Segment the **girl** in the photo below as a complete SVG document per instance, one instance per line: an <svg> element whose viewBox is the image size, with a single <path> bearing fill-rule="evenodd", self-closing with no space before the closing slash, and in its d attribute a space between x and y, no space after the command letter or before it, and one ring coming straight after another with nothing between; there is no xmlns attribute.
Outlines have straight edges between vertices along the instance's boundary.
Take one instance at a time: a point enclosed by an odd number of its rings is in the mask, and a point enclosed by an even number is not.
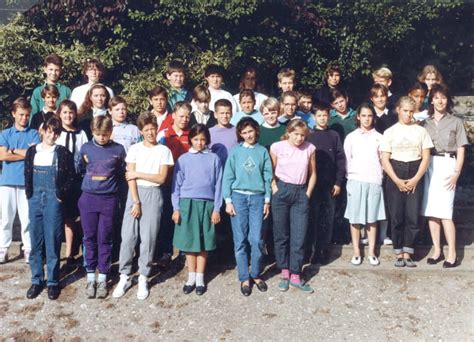
<svg viewBox="0 0 474 342"><path fill-rule="evenodd" d="M173 243L176 248L186 253L186 259L188 267L188 279L183 288L184 294L190 294L195 288L197 296L206 293L206 286L204 282L204 275L208 252L216 249L216 239L214 226L220 222L220 209L222 201L221 187L222 173L222 168L219 157L207 148L210 143L210 134L208 128L202 124L196 124L189 132L189 142L192 147L177 160L174 170L172 189L172 198L173 212L172 219L176 225L174 233Z"/></svg>
<svg viewBox="0 0 474 342"><path fill-rule="evenodd" d="M93 139L82 146L80 153L81 158L79 168L84 177L82 184L82 193L78 203L83 228L87 279L86 293L88 298L103 298L107 296L106 276L110 268L114 217L118 200L118 183L125 175L125 151L123 146L110 140L112 132L112 119L108 116L97 116L92 121L91 128L93 135ZM96 285L95 273L97 268L99 272Z"/></svg>
<svg viewBox="0 0 474 342"><path fill-rule="evenodd" d="M85 132L77 128L77 108L74 102L65 99L59 106L56 115L61 119L62 127L60 135L55 143L65 147L73 154L75 169L77 172L80 159L80 149L88 140ZM65 200L64 208L65 228L66 256L66 263L71 266L75 264L75 260L72 254L72 249L76 227L76 222L79 217L79 211L77 203L81 194L81 189L82 178L77 173L72 185L71 191Z"/></svg>
<svg viewBox="0 0 474 342"><path fill-rule="evenodd" d="M387 194L386 198L388 203L392 233L393 247L397 258L395 263L395 267L417 267L411 257L414 252L414 242L419 231L418 220L421 204L423 189L422 179L429 163L430 149L434 146L426 130L414 122L413 117L415 106L414 100L407 96L399 98L396 106L399 122L385 131L380 146L382 153L382 165L388 177L385 190Z"/></svg>
<svg viewBox="0 0 474 342"><path fill-rule="evenodd" d="M438 84L443 84L443 78L441 72L433 65L425 65L422 70L417 77L418 81L427 84L428 92L423 103L422 110L428 109L429 105L428 98L430 95L433 85Z"/></svg>
<svg viewBox="0 0 474 342"><path fill-rule="evenodd" d="M60 294L59 279L60 249L61 251L63 217L62 212L62 205L67 196L72 184L75 172L72 154L65 147L54 144L61 132L61 121L55 117L51 117L42 127L42 143L31 147L27 150L25 160L25 192L28 199L30 226L30 236L32 244L30 259L30 265L32 276L32 284L27 293L27 298L32 299L38 296L42 289L44 280L43 260L46 259L47 271L48 299L56 300Z"/></svg>
<svg viewBox="0 0 474 342"><path fill-rule="evenodd" d="M79 109L78 116L78 127L85 131L89 140L92 139L92 134L90 126L92 119L98 116L103 116L107 114L107 108L110 98L110 96L105 86L101 84L97 83L90 87L86 94L85 100Z"/></svg>
<svg viewBox="0 0 474 342"><path fill-rule="evenodd" d="M255 108L260 108L263 101L269 98L265 95L256 91L258 87L258 77L257 70L253 67L247 67L241 77L239 85L239 93L233 96L237 105L237 111L242 111L241 103L241 90L249 90L253 91L255 99Z"/></svg>
<svg viewBox="0 0 474 342"><path fill-rule="evenodd" d="M60 95L58 90L55 85L46 84L41 92L41 97L43 100L45 105L39 113L33 113L31 121L29 126L34 129L39 130L42 125L51 117L53 116L56 109L56 102Z"/></svg>
<svg viewBox="0 0 474 342"><path fill-rule="evenodd" d="M274 177L272 181L272 190L273 196L272 207L275 253L277 265L282 271L282 278L278 286L280 291L287 291L290 285L307 293L315 292L308 284L303 283L300 276L303 264L305 239L308 223L309 205L309 199L316 183L316 172L315 149L314 145L304 141L309 131L305 122L295 118L288 123L284 139L271 145L270 151L274 172Z"/></svg>
<svg viewBox="0 0 474 342"><path fill-rule="evenodd" d="M428 217L428 222L434 247L433 256L427 260L428 264L434 265L445 259L440 244L440 234L442 224L448 245L448 256L442 267L449 268L455 267L459 264L456 257L455 234L455 226L452 219L453 207L456 185L463 165L465 153L465 146L468 142L462 120L452 115L451 110L453 105L448 88L444 85L439 84L432 86L430 97L429 117L425 122L424 126L433 140L434 148L432 152L431 161L425 180L425 189L422 210L422 215Z"/></svg>
<svg viewBox="0 0 474 342"><path fill-rule="evenodd" d="M265 147L258 144L259 126L253 118L242 118L237 125L237 137L240 144L231 149L230 155L227 160L223 178L223 194L226 204L226 211L231 217L234 245L234 251L238 269L238 273L242 294L248 297L251 293L251 279L255 283L258 289L264 293L267 289L267 284L260 278L263 241L262 236L262 221L268 217L270 210L270 202L272 174L272 166L269 154ZM249 276L248 250L251 257L251 271Z"/></svg>
<svg viewBox="0 0 474 342"><path fill-rule="evenodd" d="M428 116L428 111L422 109L426 96L428 92L428 89L425 83L420 82L416 82L408 91L408 96L414 100L416 105L414 116L414 119L418 122L425 120Z"/></svg>
<svg viewBox="0 0 474 342"><path fill-rule="evenodd" d="M256 101L254 91L247 89L240 91L240 110L232 116L230 123L235 126L236 126L240 119L247 117L250 117L257 121L260 126L264 121L262 114L255 108Z"/></svg>
<svg viewBox="0 0 474 342"><path fill-rule="evenodd" d="M352 245L354 254L351 261L352 265L360 265L362 261L359 246L361 225L365 226L368 235L369 253L368 260L371 265L375 266L379 265L379 261L375 254L377 220L385 220L385 212L382 187L382 169L379 152L379 146L382 135L375 130L376 113L372 106L364 102L357 110L356 121L358 128L347 136L344 145L344 149L346 157L347 187L347 206L345 212L345 216L351 224Z"/></svg>

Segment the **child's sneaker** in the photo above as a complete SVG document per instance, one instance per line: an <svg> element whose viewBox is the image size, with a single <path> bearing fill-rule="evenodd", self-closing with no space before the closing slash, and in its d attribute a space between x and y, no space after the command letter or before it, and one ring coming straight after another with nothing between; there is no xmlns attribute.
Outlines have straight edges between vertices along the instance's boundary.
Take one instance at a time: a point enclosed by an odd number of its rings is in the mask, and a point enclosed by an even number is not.
<svg viewBox="0 0 474 342"><path fill-rule="evenodd" d="M362 238L361 240L361 244L364 245L368 245L368 238Z"/></svg>
<svg viewBox="0 0 474 342"><path fill-rule="evenodd" d="M7 262L8 260L8 249L0 249L0 264L3 264Z"/></svg>
<svg viewBox="0 0 474 342"><path fill-rule="evenodd" d="M127 289L131 287L132 283L130 277L124 274L120 274L120 279L118 283L113 292L112 297L115 298L119 298L123 296L127 290Z"/></svg>
<svg viewBox="0 0 474 342"><path fill-rule="evenodd" d="M31 254L31 250L24 250L24 260L26 264L29 264L30 254Z"/></svg>
<svg viewBox="0 0 474 342"><path fill-rule="evenodd" d="M391 245L393 244L391 239L387 237L383 240L383 244L386 245Z"/></svg>
<svg viewBox="0 0 474 342"><path fill-rule="evenodd" d="M97 288L96 290L97 294L97 298L102 299L106 298L108 294L108 292L107 285L105 281L101 281L97 283Z"/></svg>
<svg viewBox="0 0 474 342"><path fill-rule="evenodd" d="M137 299L142 300L146 299L148 297L149 293L148 285L147 281L147 277L140 275L138 279L138 284Z"/></svg>
<svg viewBox="0 0 474 342"><path fill-rule="evenodd" d="M96 294L96 285L95 281L90 281L88 282L87 283L86 290L86 294L88 298L93 299L91 298L95 298Z"/></svg>

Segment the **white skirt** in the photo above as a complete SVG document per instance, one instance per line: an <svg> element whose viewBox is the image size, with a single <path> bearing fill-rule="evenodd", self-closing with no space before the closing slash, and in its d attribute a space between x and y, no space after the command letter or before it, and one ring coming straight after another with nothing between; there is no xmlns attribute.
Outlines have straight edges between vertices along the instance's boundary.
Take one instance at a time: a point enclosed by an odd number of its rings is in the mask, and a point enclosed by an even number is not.
<svg viewBox="0 0 474 342"><path fill-rule="evenodd" d="M446 186L449 178L454 172L456 163L456 159L454 158L441 156L431 156L429 167L425 175L424 192L422 207L422 216L431 217L442 219L452 219L455 190L448 190Z"/></svg>

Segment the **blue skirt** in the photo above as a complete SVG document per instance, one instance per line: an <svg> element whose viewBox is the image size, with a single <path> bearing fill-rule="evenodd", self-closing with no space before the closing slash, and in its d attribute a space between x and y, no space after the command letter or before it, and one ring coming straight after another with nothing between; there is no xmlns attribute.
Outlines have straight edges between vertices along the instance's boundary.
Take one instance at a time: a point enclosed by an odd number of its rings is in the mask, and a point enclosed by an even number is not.
<svg viewBox="0 0 474 342"><path fill-rule="evenodd" d="M345 212L344 217L348 219L351 224L361 224L374 223L380 220L384 220L386 219L382 185L370 183L349 179L346 186L347 192L347 206Z"/></svg>

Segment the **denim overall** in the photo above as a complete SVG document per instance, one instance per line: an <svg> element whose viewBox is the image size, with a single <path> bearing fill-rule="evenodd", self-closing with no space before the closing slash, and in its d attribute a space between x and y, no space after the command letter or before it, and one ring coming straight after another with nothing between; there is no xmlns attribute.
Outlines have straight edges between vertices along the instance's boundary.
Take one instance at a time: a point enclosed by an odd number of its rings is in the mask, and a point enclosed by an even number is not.
<svg viewBox="0 0 474 342"><path fill-rule="evenodd" d="M28 200L29 208L30 230L31 245L30 264L32 275L32 284L43 285L44 280L43 261L45 256L47 268L47 286L59 285L59 276L60 254L63 230L63 223L62 206L56 195L57 154L55 149L52 166L33 166L33 196Z"/></svg>

